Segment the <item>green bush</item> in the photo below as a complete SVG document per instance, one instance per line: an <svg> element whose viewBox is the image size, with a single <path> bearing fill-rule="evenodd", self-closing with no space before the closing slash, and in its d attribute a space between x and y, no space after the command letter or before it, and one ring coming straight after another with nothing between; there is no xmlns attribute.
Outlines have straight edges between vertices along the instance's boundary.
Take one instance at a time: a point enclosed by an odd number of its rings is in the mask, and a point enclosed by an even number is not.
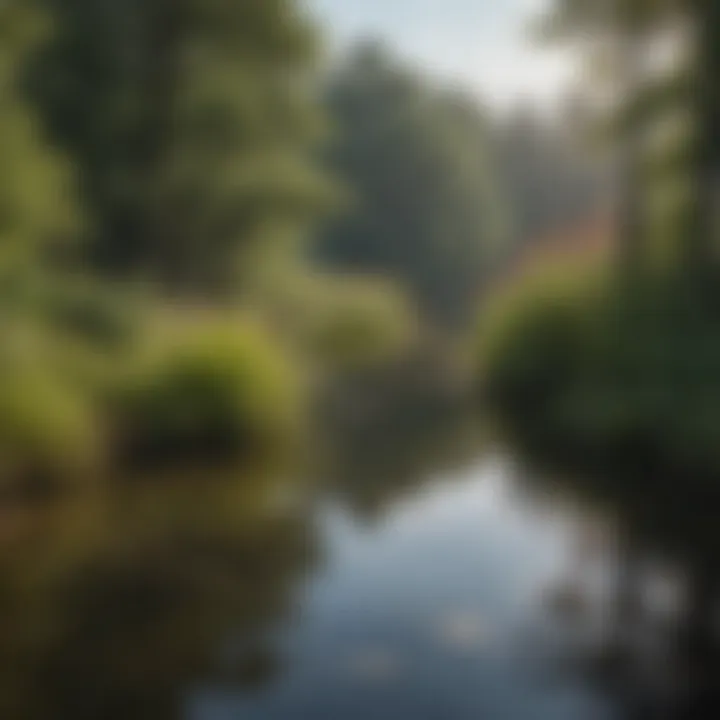
<svg viewBox="0 0 720 720"><path fill-rule="evenodd" d="M601 282L600 277L575 267L558 268L545 272L539 272L505 288L495 296L483 312L477 338L478 378L483 401L503 432L512 435L522 435L523 441L534 446L551 442L553 435L562 434L562 419L567 409L568 401L591 354L591 324L596 321Z"/></svg>
<svg viewBox="0 0 720 720"><path fill-rule="evenodd" d="M251 460L272 456L288 449L298 437L302 415L302 389L290 361L265 330L247 321L216 323L185 327L181 332L165 338L124 380L116 397L116 410L120 423L120 442L126 455L136 461L147 462Z"/></svg>
<svg viewBox="0 0 720 720"><path fill-rule="evenodd" d="M330 374L377 368L402 356L411 346L418 334L418 318L409 298L395 282L370 275L333 274L294 269L274 279L255 303L264 309L272 319L273 324L305 354L311 365Z"/></svg>
<svg viewBox="0 0 720 720"><path fill-rule="evenodd" d="M552 475L573 478L572 488L619 511L632 531L678 557L692 557L712 564L720 546L717 530L717 515L720 510L720 309L711 286L703 289L676 277L653 277L622 293L616 283L587 282L588 274L574 269L559 286L546 280L522 284L499 297L481 324L478 373L485 407L496 421L503 436L524 460Z"/></svg>
<svg viewBox="0 0 720 720"><path fill-rule="evenodd" d="M524 451L562 467L615 476L652 478L655 488L667 477L720 478L720 314L711 299L671 277L655 277L638 282L631 293L623 292L607 273L576 266L548 268L501 293L483 314L478 339L478 377L484 403L504 434Z"/></svg>
<svg viewBox="0 0 720 720"><path fill-rule="evenodd" d="M342 371L362 369L384 364L395 359L408 349L416 335L417 323L406 297L396 287L377 281L348 278L329 288L323 302L318 305L308 319L307 340L314 354L329 370Z"/></svg>
<svg viewBox="0 0 720 720"><path fill-rule="evenodd" d="M71 483L95 470L101 458L102 446L97 420L86 398L75 390L49 373L36 370L16 369L3 373L0 383L0 485L6 487L21 483Z"/></svg>

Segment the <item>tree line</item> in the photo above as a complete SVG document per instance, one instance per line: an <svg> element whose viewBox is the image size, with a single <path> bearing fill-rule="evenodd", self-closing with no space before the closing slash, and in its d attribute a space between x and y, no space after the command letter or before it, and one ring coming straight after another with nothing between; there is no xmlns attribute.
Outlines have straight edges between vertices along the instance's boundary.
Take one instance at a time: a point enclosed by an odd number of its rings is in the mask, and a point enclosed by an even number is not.
<svg viewBox="0 0 720 720"><path fill-rule="evenodd" d="M542 31L554 40L575 44L607 96L595 118L613 157L613 252L601 263L595 257L553 263L529 273L498 295L482 318L477 348L479 391L505 439L533 464L574 478L573 487L614 508L622 521L622 563L634 562L645 547L657 548L688 572L688 600L678 633L668 639L675 661L707 673L678 703L680 718L718 709L715 679L720 655L712 625L718 594L715 559L719 538L715 521L720 502L720 463L717 451L720 389L720 321L718 299L718 178L720 155L717 34L720 3L713 1L616 0L606 3L558 0Z"/></svg>
<svg viewBox="0 0 720 720"><path fill-rule="evenodd" d="M336 61L322 53L322 29L292 0L7 0L0 9L0 153L0 257L6 390L0 390L0 414L6 413L9 476L29 462L23 446L44 445L54 467L58 455L85 455L98 427L110 428L113 448L187 448L210 443L208 425L232 448L245 425L279 415L258 410L257 386L289 384L280 379L319 362L324 374L406 352L417 327L460 337L473 320L481 286L513 258L514 249L597 200L597 169L559 154L568 122L553 126L527 112L507 121L468 94L429 79L378 41L363 42ZM183 407L192 407L194 419L178 426ZM287 359L287 371L269 359L274 353ZM265 403L283 404L270 390ZM258 324L270 338L258 338Z"/></svg>

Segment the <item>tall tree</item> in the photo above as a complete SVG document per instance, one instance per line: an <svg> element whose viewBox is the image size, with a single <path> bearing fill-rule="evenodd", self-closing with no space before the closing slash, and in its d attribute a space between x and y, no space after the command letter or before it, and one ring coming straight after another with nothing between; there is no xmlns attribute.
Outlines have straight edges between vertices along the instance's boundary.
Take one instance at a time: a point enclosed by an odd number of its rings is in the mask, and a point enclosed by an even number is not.
<svg viewBox="0 0 720 720"><path fill-rule="evenodd" d="M590 0L556 0L549 25L550 34L561 40L579 41L581 51L595 63L594 73L597 77L597 63L603 70L605 91L611 90L609 101L614 112L634 102L643 87L645 62L649 45L648 32L656 0L609 0L605 2L594 2ZM631 276L635 275L641 262L645 235L640 187L642 168L643 127L638 123L626 123L614 139L616 175L616 216L619 243L618 252L620 268Z"/></svg>
<svg viewBox="0 0 720 720"><path fill-rule="evenodd" d="M318 182L304 161L316 127L309 79L316 43L315 32L291 0L41 0L55 16L55 37L29 74L28 85L59 144L75 158L93 223L91 240L92 258L108 271L147 273L174 289L207 291L232 288L237 281L244 250L273 231L283 231L299 222Z"/></svg>
<svg viewBox="0 0 720 720"><path fill-rule="evenodd" d="M536 108L523 104L500 116L493 134L495 176L509 207L511 240L503 253L503 261L512 263L519 253L554 234L580 222L585 222L601 208L607 191L607 174L605 164L588 146L589 129L585 118L589 111L584 108L584 100L569 97L564 108L551 119L543 117Z"/></svg>
<svg viewBox="0 0 720 720"><path fill-rule="evenodd" d="M330 82L327 102L336 125L337 141L331 155L332 166L355 194L353 209L332 225L317 246L317 255L331 266L390 275L403 281L414 295L427 317L440 324L462 322L468 315L480 282L501 238L503 217L493 181L488 146L489 124L475 102L458 92L440 91L430 81L406 67L375 42L362 43L343 62Z"/></svg>
<svg viewBox="0 0 720 720"><path fill-rule="evenodd" d="M614 52L615 78L622 78L622 92L617 105L628 118L622 125L618 140L621 161L620 192L623 204L624 254L638 255L637 239L641 235L639 202L643 192L647 195L648 189L668 180L667 173L647 174L641 166L649 160L643 153L647 131L657 127L668 116L680 114L690 128L690 142L680 143L680 162L669 163L672 182L683 179L686 188L674 232L682 263L689 276L699 281L717 261L720 230L717 207L720 193L720 93L717 88L717 76L720 69L720 47L718 32L720 21L720 2L716 0L613 0L607 3L596 3L585 0L556 0L553 24L560 35L586 38L594 33ZM675 42L676 60L674 67L653 73L652 51L669 39ZM676 146L660 150L661 155L678 155Z"/></svg>

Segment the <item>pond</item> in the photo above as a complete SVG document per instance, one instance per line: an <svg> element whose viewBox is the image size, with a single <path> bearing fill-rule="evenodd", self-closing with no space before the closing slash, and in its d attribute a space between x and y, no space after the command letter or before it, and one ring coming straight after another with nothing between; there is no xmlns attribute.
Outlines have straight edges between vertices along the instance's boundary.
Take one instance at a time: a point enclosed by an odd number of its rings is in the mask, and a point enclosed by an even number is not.
<svg viewBox="0 0 720 720"><path fill-rule="evenodd" d="M368 501L367 490L392 471L392 465L336 483L328 482L294 495L283 482L264 481L240 490L221 482L148 484L32 512L20 507L4 511L0 559L3 582L0 595L0 716L14 720L146 718L196 720L331 720L390 719L586 720L624 717L621 702L577 663L565 661L568 648L584 641L548 608L547 591L573 567L583 515L564 500L531 493L513 464L501 456L485 455L460 461L403 467L396 490Z"/></svg>

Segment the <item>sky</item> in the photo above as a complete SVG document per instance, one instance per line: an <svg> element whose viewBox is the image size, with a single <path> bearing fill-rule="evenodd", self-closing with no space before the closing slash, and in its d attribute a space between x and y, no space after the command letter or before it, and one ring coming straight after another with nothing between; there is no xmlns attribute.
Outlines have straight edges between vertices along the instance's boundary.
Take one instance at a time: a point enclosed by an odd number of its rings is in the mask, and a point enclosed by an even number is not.
<svg viewBox="0 0 720 720"><path fill-rule="evenodd" d="M563 53L539 48L527 39L527 25L530 18L541 10L546 0L307 0L313 12L320 18L326 29L333 47L341 47L354 38L371 35L385 38L405 57L421 65L424 69L460 83L475 91L492 105L507 105L527 97L544 102L550 100L566 85L571 71L570 59Z"/></svg>

